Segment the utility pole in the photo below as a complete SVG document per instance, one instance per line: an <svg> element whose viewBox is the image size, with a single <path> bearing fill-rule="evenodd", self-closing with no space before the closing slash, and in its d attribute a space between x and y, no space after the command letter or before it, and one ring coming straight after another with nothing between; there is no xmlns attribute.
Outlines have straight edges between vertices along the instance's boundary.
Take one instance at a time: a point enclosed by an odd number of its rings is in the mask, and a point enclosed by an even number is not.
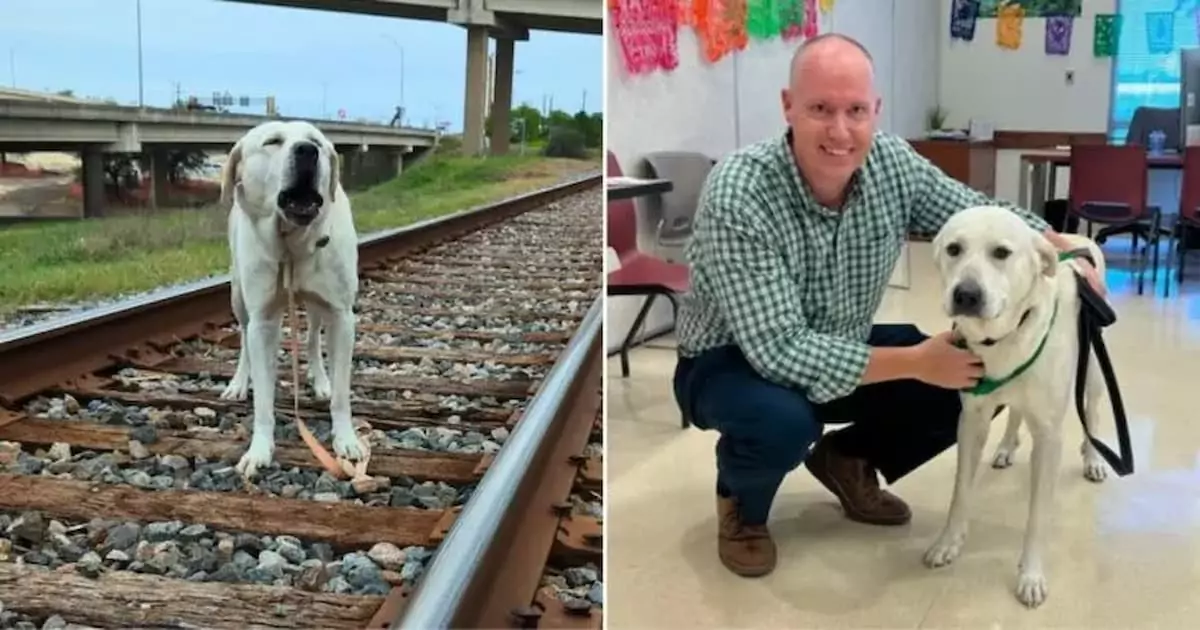
<svg viewBox="0 0 1200 630"><path fill-rule="evenodd" d="M137 32L137 52L138 74L138 104L139 108L144 108L143 63L142 36L142 25L141 0L136 0Z"/></svg>

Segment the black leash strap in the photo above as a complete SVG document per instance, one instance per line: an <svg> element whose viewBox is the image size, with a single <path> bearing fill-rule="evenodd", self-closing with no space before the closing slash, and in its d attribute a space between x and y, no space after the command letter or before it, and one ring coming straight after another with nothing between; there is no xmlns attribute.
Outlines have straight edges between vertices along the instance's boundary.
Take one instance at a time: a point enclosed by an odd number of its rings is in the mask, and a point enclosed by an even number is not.
<svg viewBox="0 0 1200 630"><path fill-rule="evenodd" d="M1115 312L1103 297L1098 294L1081 274L1075 271L1081 300L1079 324L1079 355L1076 376L1075 398L1077 411L1086 436L1092 445L1119 476L1127 476L1134 471L1133 457L1125 409L1113 368L1103 338L1102 329L1114 323L1117 318ZM1087 425L1084 413L1085 390L1090 349L1094 349L1107 387L1117 432L1120 451L1119 456L1109 447L1092 435ZM1073 254L1085 258L1095 264L1088 250L1075 250Z"/></svg>

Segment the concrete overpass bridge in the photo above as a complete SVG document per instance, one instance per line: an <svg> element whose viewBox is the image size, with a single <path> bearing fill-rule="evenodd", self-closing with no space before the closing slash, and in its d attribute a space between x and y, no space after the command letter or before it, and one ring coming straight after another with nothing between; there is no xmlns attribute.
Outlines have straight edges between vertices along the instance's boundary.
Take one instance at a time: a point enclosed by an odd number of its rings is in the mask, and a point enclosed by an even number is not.
<svg viewBox="0 0 1200 630"><path fill-rule="evenodd" d="M487 59L488 37L496 39L495 75L491 111L494 123L490 140L492 153L501 154L508 152L515 49L515 41L528 41L530 31L539 30L599 35L603 33L604 0L226 0L226 1L444 22L460 25L467 30L467 52L463 150L469 154L481 154L484 147L484 131L487 106Z"/></svg>
<svg viewBox="0 0 1200 630"><path fill-rule="evenodd" d="M103 155L107 153L140 153L149 156L153 184L151 196L152 206L164 200L167 188L166 153L170 150L227 151L250 128L274 117L130 107L49 99L41 100L27 96L9 98L0 93L0 152L64 151L80 153L83 168L84 217L98 216L103 213L104 195ZM343 174L346 182L353 181L358 170L384 170L391 176L437 143L439 131L331 121L313 120L337 147L343 158Z"/></svg>

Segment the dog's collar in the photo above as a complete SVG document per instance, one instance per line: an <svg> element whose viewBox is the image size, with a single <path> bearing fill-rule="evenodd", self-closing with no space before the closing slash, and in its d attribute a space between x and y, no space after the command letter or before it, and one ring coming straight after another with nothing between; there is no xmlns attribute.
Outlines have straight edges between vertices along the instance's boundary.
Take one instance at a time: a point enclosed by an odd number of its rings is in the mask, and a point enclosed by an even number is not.
<svg viewBox="0 0 1200 630"><path fill-rule="evenodd" d="M312 226L293 226L280 219L277 223L277 230L280 236L285 238L295 233L306 229ZM329 235L325 234L316 239L314 243L314 249L320 249L328 245L330 239Z"/></svg>
<svg viewBox="0 0 1200 630"><path fill-rule="evenodd" d="M1049 337L1058 312L1058 301L1056 300L1047 329L1034 353L1024 362L1008 374L999 378L992 378L984 375L975 386L961 390L966 393L980 396L992 393L1020 376L1032 366L1040 356L1044 349ZM965 340L960 339L955 343L959 347L965 349L966 344Z"/></svg>
<svg viewBox="0 0 1200 630"><path fill-rule="evenodd" d="M985 395L993 392L1020 376L1036 361L1042 352L1048 339L1058 312L1058 300L1055 301L1049 324L1043 337L1033 355L1007 375L1001 378L991 378L984 375L975 386L961 390L966 393L977 395ZM1058 261L1063 262L1078 257L1084 257L1090 259L1090 254L1085 250L1073 250L1058 253ZM1024 313L1016 329L1018 329L1025 323L1032 312L1032 308ZM981 343L985 346L993 346L998 340L991 338L986 338ZM955 346L966 349L966 341L961 338L955 341Z"/></svg>

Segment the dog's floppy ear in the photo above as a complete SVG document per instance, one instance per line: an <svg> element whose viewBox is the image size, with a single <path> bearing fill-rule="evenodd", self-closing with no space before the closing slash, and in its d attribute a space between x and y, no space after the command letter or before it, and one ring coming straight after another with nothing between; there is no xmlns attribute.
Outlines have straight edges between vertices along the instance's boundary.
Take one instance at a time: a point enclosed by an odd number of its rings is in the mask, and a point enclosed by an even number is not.
<svg viewBox="0 0 1200 630"><path fill-rule="evenodd" d="M228 155L222 170L221 187L221 204L230 204L234 198L234 188L238 182L238 169L243 155L242 142L240 139L234 146Z"/></svg>
<svg viewBox="0 0 1200 630"><path fill-rule="evenodd" d="M946 235L946 230L943 228L934 235L931 241L932 256L935 264L940 265L942 261L944 254Z"/></svg>
<svg viewBox="0 0 1200 630"><path fill-rule="evenodd" d="M341 162L341 158L335 147L331 146L330 161L330 173L329 180L328 201L331 203L335 201L340 179Z"/></svg>
<svg viewBox="0 0 1200 630"><path fill-rule="evenodd" d="M1033 236L1035 248L1043 275L1048 277L1052 277L1056 274L1058 267L1058 249L1042 233L1033 231Z"/></svg>

